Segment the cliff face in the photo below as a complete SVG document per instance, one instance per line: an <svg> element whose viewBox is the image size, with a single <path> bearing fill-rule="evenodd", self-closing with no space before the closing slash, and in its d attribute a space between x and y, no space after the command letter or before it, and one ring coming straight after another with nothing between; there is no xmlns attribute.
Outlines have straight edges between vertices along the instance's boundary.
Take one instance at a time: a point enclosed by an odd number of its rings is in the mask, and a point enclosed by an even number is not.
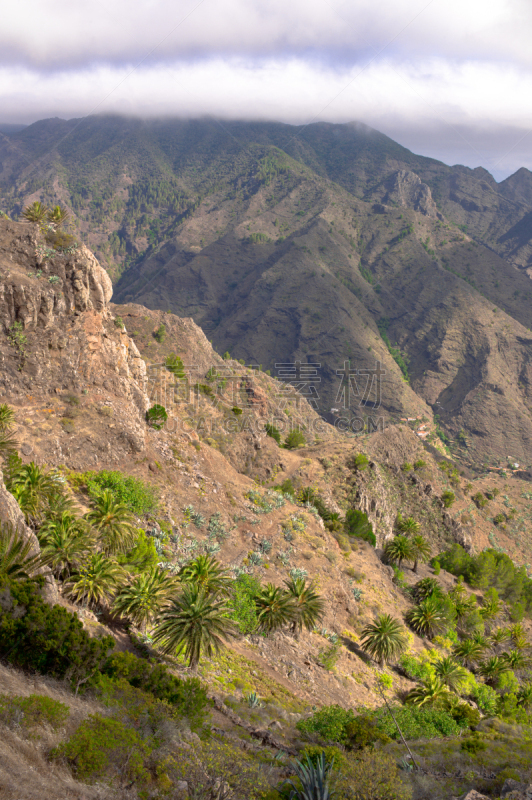
<svg viewBox="0 0 532 800"><path fill-rule="evenodd" d="M18 402L23 397L37 403L47 402L49 397L63 393L85 395L96 392L102 402L118 402L121 410L121 426L125 448L139 453L145 446L143 417L148 405L146 367L133 341L115 322L108 305L112 294L111 280L91 252L83 245L71 252L58 252L49 249L36 226L0 219L0 324L5 335L0 339L0 394L9 402ZM46 456L58 449L57 444L49 441Z"/></svg>

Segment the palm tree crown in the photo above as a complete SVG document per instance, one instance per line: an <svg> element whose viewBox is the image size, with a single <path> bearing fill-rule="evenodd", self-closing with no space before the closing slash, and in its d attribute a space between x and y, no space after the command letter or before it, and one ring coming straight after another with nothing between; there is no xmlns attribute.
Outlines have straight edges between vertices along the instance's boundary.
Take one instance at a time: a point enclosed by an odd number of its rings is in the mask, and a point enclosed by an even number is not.
<svg viewBox="0 0 532 800"><path fill-rule="evenodd" d="M136 576L131 582L120 591L115 600L113 607L116 612L130 617L134 623L142 626L144 632L147 625L153 618L175 586L175 580L163 572L159 567L155 566L148 572L144 572Z"/></svg>
<svg viewBox="0 0 532 800"><path fill-rule="evenodd" d="M312 630L316 624L323 616L325 606L324 601L319 594L315 592L313 584L307 587L305 579L301 578L298 578L285 581L288 593L292 597L294 602L293 610L292 633L300 632L304 626L307 630Z"/></svg>
<svg viewBox="0 0 532 800"><path fill-rule="evenodd" d="M214 557L206 555L201 555L184 565L179 572L179 577L182 583L194 585L201 589L207 594L220 594L227 595L232 585L232 581L228 573Z"/></svg>
<svg viewBox="0 0 532 800"><path fill-rule="evenodd" d="M111 554L124 552L133 545L134 535L134 529L132 523L132 515L126 505L115 500L113 493L107 489L95 500L93 509L86 515L87 521L98 531L101 537L103 550L107 554Z"/></svg>
<svg viewBox="0 0 532 800"><path fill-rule="evenodd" d="M385 544L384 551L386 558L392 563L397 562L398 568L401 568L403 560L410 560L412 557L412 547L410 539L406 536L401 534L396 536Z"/></svg>
<svg viewBox="0 0 532 800"><path fill-rule="evenodd" d="M9 523L2 523L0 527L0 578L16 580L26 580L34 577L42 563L40 557L31 555L32 543L24 537L23 533Z"/></svg>
<svg viewBox="0 0 532 800"><path fill-rule="evenodd" d="M124 576L122 568L114 561L102 553L94 553L72 577L71 582L67 586L68 592L74 599L88 603L100 603L114 596Z"/></svg>
<svg viewBox="0 0 532 800"><path fill-rule="evenodd" d="M184 651L192 669L196 669L202 653L206 652L211 657L213 650L219 650L225 641L235 635L234 627L228 617L228 607L226 601L207 594L197 585L185 585L181 594L173 599L163 611L155 629L154 642L161 646L162 652L175 654Z"/></svg>
<svg viewBox="0 0 532 800"><path fill-rule="evenodd" d="M259 628L263 631L267 632L271 632L293 621L296 616L296 606L294 598L288 593L270 583L269 582L255 597L255 603L257 607Z"/></svg>
<svg viewBox="0 0 532 800"><path fill-rule="evenodd" d="M405 619L415 632L422 636L432 636L443 633L448 628L449 620L447 610L442 604L440 599L433 596L429 596L408 612Z"/></svg>
<svg viewBox="0 0 532 800"><path fill-rule="evenodd" d="M383 614L378 617L376 622L368 624L361 632L361 645L364 651L377 660L381 665L386 661L398 656L406 648L406 642L405 629L398 621L388 614Z"/></svg>
<svg viewBox="0 0 532 800"><path fill-rule="evenodd" d="M411 553L410 557L414 560L413 571L417 573L418 569L418 561L423 563L429 560L431 553L431 547L427 540L422 535L414 535L411 540Z"/></svg>

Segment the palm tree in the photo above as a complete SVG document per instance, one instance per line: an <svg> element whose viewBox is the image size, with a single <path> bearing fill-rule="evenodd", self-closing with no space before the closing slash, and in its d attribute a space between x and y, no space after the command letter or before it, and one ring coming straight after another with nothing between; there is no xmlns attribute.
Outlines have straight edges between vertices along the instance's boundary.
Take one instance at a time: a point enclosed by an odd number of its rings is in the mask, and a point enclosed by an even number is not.
<svg viewBox="0 0 532 800"><path fill-rule="evenodd" d="M59 205L55 205L52 209L48 210L47 215L48 220L54 227L59 228L63 225L70 216L69 212L65 209L64 209Z"/></svg>
<svg viewBox="0 0 532 800"><path fill-rule="evenodd" d="M18 470L10 490L17 500L21 509L25 515L26 521L36 527L42 521L45 509L49 499L57 490L57 483L51 475L32 461L28 464L22 465Z"/></svg>
<svg viewBox="0 0 532 800"><path fill-rule="evenodd" d="M483 619L487 622L491 621L497 618L501 611L501 602L495 589L492 589L485 593L483 600L483 604L480 609L480 613Z"/></svg>
<svg viewBox="0 0 532 800"><path fill-rule="evenodd" d="M457 629L460 635L473 634L477 632L482 633L484 629L484 624L477 605L475 597L471 597L467 600L459 600L455 602L456 622Z"/></svg>
<svg viewBox="0 0 532 800"><path fill-rule="evenodd" d="M401 531L408 535L417 534L420 529L420 523L415 520L411 516L404 519L399 515L397 522L397 528Z"/></svg>
<svg viewBox="0 0 532 800"><path fill-rule="evenodd" d="M520 672L530 665L530 657L519 650L513 650L513 651L502 653L501 659L505 661L509 668L515 672Z"/></svg>
<svg viewBox="0 0 532 800"><path fill-rule="evenodd" d="M313 584L307 587L305 579L301 578L296 578L285 581L288 593L294 599L294 616L291 627L292 633L299 633L304 626L308 630L312 630L316 624L323 617L325 604L321 596L315 592Z"/></svg>
<svg viewBox="0 0 532 800"><path fill-rule="evenodd" d="M55 576L64 580L70 577L71 571L80 567L87 559L95 544L95 538L91 530L84 520L76 519L68 512L64 512L59 519L50 521L41 528L38 534L41 545L41 553L43 562L50 566Z"/></svg>
<svg viewBox="0 0 532 800"><path fill-rule="evenodd" d="M496 651L512 638L508 630L508 629L498 627L490 633L489 640L492 650Z"/></svg>
<svg viewBox="0 0 532 800"><path fill-rule="evenodd" d="M387 661L400 655L406 647L407 642L404 627L394 618L388 614L382 614L377 618L376 622L366 625L361 634L361 648L373 658L378 661L381 666Z"/></svg>
<svg viewBox="0 0 532 800"><path fill-rule="evenodd" d="M433 705L445 699L449 693L449 689L441 680L438 676L431 675L419 686L411 690L407 696L406 702L418 706L429 705Z"/></svg>
<svg viewBox="0 0 532 800"><path fill-rule="evenodd" d="M527 683L522 685L519 691L517 696L518 704L522 706L526 709L529 709L532 705L532 683Z"/></svg>
<svg viewBox="0 0 532 800"><path fill-rule="evenodd" d="M15 415L13 409L9 405L5 404L0 404L0 431L6 431L14 425L15 421Z"/></svg>
<svg viewBox="0 0 532 800"><path fill-rule="evenodd" d="M494 685L502 674L511 670L506 660L497 656L492 656L485 661L480 663L478 670L479 674L484 677L486 683L490 685Z"/></svg>
<svg viewBox="0 0 532 800"><path fill-rule="evenodd" d="M42 563L40 557L31 555L32 543L24 537L23 533L8 522L0 524L0 579L15 580L27 580L35 577Z"/></svg>
<svg viewBox="0 0 532 800"><path fill-rule="evenodd" d="M134 528L132 524L133 517L126 505L115 500L113 493L107 489L102 492L102 495L95 500L93 509L86 516L87 521L99 532L101 538L103 551L107 554L112 554L124 552L134 544Z"/></svg>
<svg viewBox="0 0 532 800"><path fill-rule="evenodd" d="M113 597L124 578L124 571L116 562L102 553L94 553L73 576L71 580L66 586L68 594L76 600L81 601L86 605L90 603L102 603Z"/></svg>
<svg viewBox="0 0 532 800"><path fill-rule="evenodd" d="M22 213L22 217L31 222L38 223L42 223L46 218L49 212L49 210L44 204L39 201L35 201L25 208Z"/></svg>
<svg viewBox="0 0 532 800"><path fill-rule="evenodd" d="M141 626L143 632L145 632L147 624L151 621L170 593L175 587L175 580L161 570L158 566L153 566L149 572L143 572L135 577L130 584L121 589L114 601L113 608L117 613L130 617L135 624Z"/></svg>
<svg viewBox="0 0 532 800"><path fill-rule="evenodd" d="M468 669L474 669L475 667L480 661L483 655L485 648L481 643L470 638L464 640L453 648L453 653L455 657L462 665Z"/></svg>
<svg viewBox="0 0 532 800"><path fill-rule="evenodd" d="M442 598L442 588L438 581L432 577L426 577L417 582L413 589L413 594L416 601L419 602L430 596L438 597Z"/></svg>
<svg viewBox="0 0 532 800"><path fill-rule="evenodd" d="M384 553L388 561L392 563L396 562L399 569L401 568L402 562L404 559L409 560L412 558L412 552L411 541L404 535L397 535L391 540L387 542L384 548Z"/></svg>
<svg viewBox="0 0 532 800"><path fill-rule="evenodd" d="M410 557L414 560L413 570L416 574L418 570L418 562L426 563L429 559L431 554L431 547L427 540L422 535L414 535L411 540L411 553Z"/></svg>
<svg viewBox="0 0 532 800"><path fill-rule="evenodd" d="M439 598L429 596L406 614L406 620L412 629L421 636L425 636L432 637L444 633L447 629L449 625L449 616L447 610L442 604Z"/></svg>
<svg viewBox="0 0 532 800"><path fill-rule="evenodd" d="M515 623L514 625L510 626L509 631L510 636L515 648L518 649L524 649L528 647L529 643L526 637L526 633L522 624L523 623Z"/></svg>
<svg viewBox="0 0 532 800"><path fill-rule="evenodd" d="M450 657L441 658L434 666L435 673L441 681L451 690L456 692L467 678L467 671Z"/></svg>
<svg viewBox="0 0 532 800"><path fill-rule="evenodd" d="M261 591L254 598L258 613L258 622L260 630L264 631L269 633L294 621L296 614L296 604L293 596L270 583L261 589Z"/></svg>
<svg viewBox="0 0 532 800"><path fill-rule="evenodd" d="M192 584L197 586L207 594L217 594L228 595L232 584L229 574L214 557L206 555L201 555L184 565L179 572L179 578L183 584Z"/></svg>
<svg viewBox="0 0 532 800"><path fill-rule="evenodd" d="M228 607L226 601L207 594L197 585L184 585L182 594L173 599L162 612L153 637L154 642L161 646L162 652L176 654L183 651L188 659L190 668L196 670L202 653L206 652L208 656L222 648L224 641L236 635L233 625L228 617Z"/></svg>

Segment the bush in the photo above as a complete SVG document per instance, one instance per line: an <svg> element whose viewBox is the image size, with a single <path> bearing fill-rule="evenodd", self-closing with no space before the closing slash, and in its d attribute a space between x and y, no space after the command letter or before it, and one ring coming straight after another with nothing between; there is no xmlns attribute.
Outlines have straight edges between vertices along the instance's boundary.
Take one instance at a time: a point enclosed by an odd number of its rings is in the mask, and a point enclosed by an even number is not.
<svg viewBox="0 0 532 800"><path fill-rule="evenodd" d="M292 430L285 439L284 446L287 449L292 450L301 447L305 446L306 440L302 432L298 430Z"/></svg>
<svg viewBox="0 0 532 800"><path fill-rule="evenodd" d="M369 461L366 455L362 453L359 453L351 458L348 464L349 467L357 471L364 471L369 466Z"/></svg>
<svg viewBox="0 0 532 800"><path fill-rule="evenodd" d="M487 747L486 743L477 735L473 735L468 737L462 741L460 749L465 752L472 756L473 756L486 749Z"/></svg>
<svg viewBox="0 0 532 800"><path fill-rule="evenodd" d="M70 711L68 706L49 697L33 694L25 697L2 694L0 698L0 719L5 725L10 726L14 724L28 728L47 725L55 730L62 726L68 718Z"/></svg>
<svg viewBox="0 0 532 800"><path fill-rule="evenodd" d="M165 365L166 369L172 373L177 379L184 379L185 377L184 365L182 359L175 354L176 353L171 353L165 360Z"/></svg>
<svg viewBox="0 0 532 800"><path fill-rule="evenodd" d="M359 509L350 509L346 514L344 526L346 533L350 536L361 539L368 542L374 547L376 546L376 540L371 523L367 515Z"/></svg>
<svg viewBox="0 0 532 800"><path fill-rule="evenodd" d="M450 491L446 491L442 493L441 499L443 504L445 508L450 508L455 501L456 497L454 492Z"/></svg>
<svg viewBox="0 0 532 800"><path fill-rule="evenodd" d="M401 781L396 760L390 755L378 750L367 749L355 756L349 756L347 765L341 763L335 786L339 800L410 800L412 796L412 789Z"/></svg>
<svg viewBox="0 0 532 800"><path fill-rule="evenodd" d="M78 476L85 481L89 495L93 499L99 498L106 489L110 490L117 502L125 504L132 513L141 516L155 510L158 504L157 496L153 488L146 484L141 480L132 476L127 476L118 471L111 471L103 470L97 473L91 471Z"/></svg>
<svg viewBox="0 0 532 800"><path fill-rule="evenodd" d="M161 324L158 329L153 333L154 337L158 343L163 343L166 337L166 332L167 334L166 328L164 324Z"/></svg>
<svg viewBox="0 0 532 800"><path fill-rule="evenodd" d="M243 411L242 408L235 406L231 408L232 412L235 416L239 416L242 415Z"/></svg>
<svg viewBox="0 0 532 800"><path fill-rule="evenodd" d="M260 582L254 577L250 575L244 574L239 576L233 585L231 595L228 601L228 605L230 609L230 617L236 624L240 633L246 635L255 632L258 626L257 608L255 602L255 598L261 588Z"/></svg>
<svg viewBox="0 0 532 800"><path fill-rule="evenodd" d="M487 499L482 492L478 491L474 496L473 494L472 499L475 503L479 509L484 507L487 505L488 501Z"/></svg>
<svg viewBox="0 0 532 800"><path fill-rule="evenodd" d="M354 712L350 709L347 710L337 705L331 705L323 707L307 718L299 721L296 725L299 731L308 736L317 735L326 741L337 742L342 744L346 744L349 737L347 731L349 724L356 719Z"/></svg>
<svg viewBox="0 0 532 800"><path fill-rule="evenodd" d="M116 316L114 320L114 324L118 329L123 330L125 327L123 320L120 316Z"/></svg>
<svg viewBox="0 0 532 800"><path fill-rule="evenodd" d="M414 462L413 466L416 471L424 468L426 464L426 463L423 459L419 459Z"/></svg>
<svg viewBox="0 0 532 800"><path fill-rule="evenodd" d="M497 712L499 699L496 690L485 684L476 684L478 685L472 689L472 696L482 713L488 716L494 716Z"/></svg>
<svg viewBox="0 0 532 800"><path fill-rule="evenodd" d="M198 678L189 678L181 679L171 674L164 665L153 664L130 653L116 653L111 656L103 666L101 672L115 681L122 679L126 681L132 686L150 694L155 698L169 704L179 716L186 717L192 730L200 729L204 723L207 709L209 704L205 687Z"/></svg>
<svg viewBox="0 0 532 800"><path fill-rule="evenodd" d="M149 426L158 430L162 429L168 418L168 415L164 406L155 403L146 413L146 420Z"/></svg>
<svg viewBox="0 0 532 800"><path fill-rule="evenodd" d="M77 778L83 781L92 781L106 777L110 773L130 785L147 780L149 776L145 764L154 744L148 740L143 741L138 733L118 720L95 714L89 716L66 742L61 744L51 752L51 758L65 758L70 764Z"/></svg>
<svg viewBox="0 0 532 800"><path fill-rule="evenodd" d="M392 710L406 740L458 735L468 725L464 722L458 723L450 713L442 708L425 706L419 707L412 705L394 706ZM392 739L400 739L397 728L386 707L380 707L374 714L377 725L380 731L384 733Z"/></svg>
<svg viewBox="0 0 532 800"><path fill-rule="evenodd" d="M279 430L272 424L265 424L265 430L267 435L274 439L279 446L281 443L281 435Z"/></svg>
<svg viewBox="0 0 532 800"><path fill-rule="evenodd" d="M78 684L97 671L106 660L108 651L116 644L113 637L92 638L84 629L78 617L59 605L49 606L41 597L35 581L5 583L0 586L0 655L9 663L24 669L32 670L59 678L66 678Z"/></svg>
<svg viewBox="0 0 532 800"><path fill-rule="evenodd" d="M355 749L361 749L372 746L376 743L386 744L391 741L390 737L378 727L375 719L372 715L360 714L347 724L346 729L346 734L348 738L348 747Z"/></svg>

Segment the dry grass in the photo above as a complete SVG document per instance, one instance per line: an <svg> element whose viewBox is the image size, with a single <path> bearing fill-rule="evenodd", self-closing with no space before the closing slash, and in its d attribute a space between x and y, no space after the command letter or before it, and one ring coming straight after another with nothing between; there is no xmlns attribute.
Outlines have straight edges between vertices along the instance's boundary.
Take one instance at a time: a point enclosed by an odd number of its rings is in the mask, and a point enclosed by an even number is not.
<svg viewBox="0 0 532 800"><path fill-rule="evenodd" d="M29 732L0 725L0 800L109 800L116 797L115 793L106 786L88 786L75 781L68 770L60 765L50 763L46 757L50 749L71 733L89 714L103 710L96 701L74 696L65 685L51 678L40 676L28 676L21 672L0 665L0 693L22 696L34 694L44 695L66 704L70 709L70 716L63 731L54 732L50 729L42 728Z"/></svg>

